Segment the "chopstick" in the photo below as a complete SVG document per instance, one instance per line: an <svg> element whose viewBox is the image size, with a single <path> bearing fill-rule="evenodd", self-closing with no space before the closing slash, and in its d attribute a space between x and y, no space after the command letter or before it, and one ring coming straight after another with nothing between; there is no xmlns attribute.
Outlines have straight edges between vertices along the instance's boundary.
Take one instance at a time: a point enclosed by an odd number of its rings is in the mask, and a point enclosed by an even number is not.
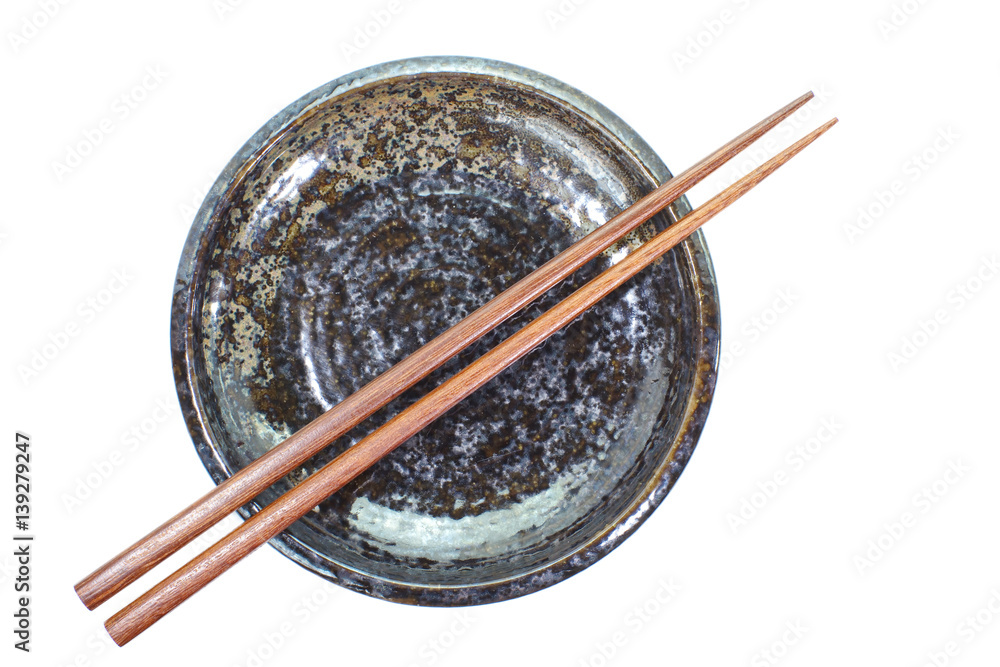
<svg viewBox="0 0 1000 667"><path fill-rule="evenodd" d="M226 480L204 496L90 574L75 586L76 593L89 609L94 609L229 514L245 504L443 364L674 201L685 192L809 101L814 95L810 92L771 115L683 173L671 179L434 339Z"/></svg>
<svg viewBox="0 0 1000 667"><path fill-rule="evenodd" d="M530 323L430 392L288 492L257 513L228 535L109 619L105 626L113 640L120 646L127 643L220 574L303 516L323 500L532 350L587 309L668 251L814 141L838 121L833 119L794 144L684 218L661 232Z"/></svg>

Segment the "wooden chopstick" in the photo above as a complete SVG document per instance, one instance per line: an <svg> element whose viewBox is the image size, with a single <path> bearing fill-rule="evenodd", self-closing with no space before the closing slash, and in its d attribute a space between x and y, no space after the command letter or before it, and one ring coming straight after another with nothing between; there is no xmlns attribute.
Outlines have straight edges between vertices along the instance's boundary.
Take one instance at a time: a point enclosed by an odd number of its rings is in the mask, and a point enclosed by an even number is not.
<svg viewBox="0 0 1000 667"><path fill-rule="evenodd" d="M249 502L263 491L491 330L681 196L685 192L813 98L811 91L771 115L683 173L671 179L440 335L219 485L204 496L93 572L74 587L86 607L93 609L127 586L230 513Z"/></svg>
<svg viewBox="0 0 1000 667"><path fill-rule="evenodd" d="M661 232L516 333L469 365L252 517L228 535L109 619L104 625L117 645L124 645L238 561L302 517L326 498L540 344L587 309L665 253L769 175L838 122L834 119L808 135L712 199L708 203Z"/></svg>

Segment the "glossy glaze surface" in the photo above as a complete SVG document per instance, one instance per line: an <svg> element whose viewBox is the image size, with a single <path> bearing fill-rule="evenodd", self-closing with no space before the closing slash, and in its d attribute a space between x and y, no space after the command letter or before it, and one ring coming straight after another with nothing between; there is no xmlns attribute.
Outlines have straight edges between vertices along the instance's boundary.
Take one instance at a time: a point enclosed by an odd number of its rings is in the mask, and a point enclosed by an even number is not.
<svg viewBox="0 0 1000 667"><path fill-rule="evenodd" d="M199 453L217 482L265 451L667 178L666 168L622 122L587 97L539 74L500 63L470 59L419 59L392 63L349 75L307 95L262 128L223 173L198 215L179 269L173 321L174 355L179 394ZM473 604L517 596L553 583L589 565L620 543L662 500L690 455L706 415L714 384L718 318L713 277L700 235L676 249L312 512L273 543L288 556L336 582L377 597L421 604ZM244 514L255 511L568 293L644 237L686 211L683 200L515 318L478 342L247 507Z"/></svg>

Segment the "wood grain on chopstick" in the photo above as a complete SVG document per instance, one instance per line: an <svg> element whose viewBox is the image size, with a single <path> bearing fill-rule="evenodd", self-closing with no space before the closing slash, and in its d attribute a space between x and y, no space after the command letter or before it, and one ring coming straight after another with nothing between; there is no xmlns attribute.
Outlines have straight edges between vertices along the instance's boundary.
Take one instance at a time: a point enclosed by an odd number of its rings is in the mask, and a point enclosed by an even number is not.
<svg viewBox="0 0 1000 667"><path fill-rule="evenodd" d="M676 245L806 147L836 123L835 118L808 135L712 199L705 205L658 234L529 324L472 363L252 517L238 528L108 620L105 627L117 645L124 645L224 571L286 528L348 482L532 350L546 339Z"/></svg>
<svg viewBox="0 0 1000 667"><path fill-rule="evenodd" d="M431 341L219 485L207 494L86 577L74 589L86 606L94 609L230 513L242 506L440 366L674 201L685 192L813 98L811 91L765 119L683 173L671 179L602 226L499 295L451 328Z"/></svg>

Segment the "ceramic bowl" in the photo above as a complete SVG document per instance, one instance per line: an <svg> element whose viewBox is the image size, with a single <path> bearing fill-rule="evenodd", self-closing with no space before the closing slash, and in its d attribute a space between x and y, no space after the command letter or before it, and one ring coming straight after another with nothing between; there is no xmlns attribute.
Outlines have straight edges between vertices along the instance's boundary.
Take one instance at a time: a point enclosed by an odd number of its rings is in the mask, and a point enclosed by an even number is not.
<svg viewBox="0 0 1000 667"><path fill-rule="evenodd" d="M593 99L547 76L509 64L472 58L419 58L379 65L344 76L306 95L275 116L244 145L217 180L197 215L180 262L172 312L172 343L177 389L197 451L217 484L671 176L662 162L628 126ZM705 240L696 234L271 541L288 558L338 584L385 600L428 605L465 605L508 599L551 585L594 563L622 542L661 503L689 459L705 420L715 383L719 325L716 287ZM688 211L683 198L549 294L481 340L241 510L249 516L647 238Z"/></svg>

